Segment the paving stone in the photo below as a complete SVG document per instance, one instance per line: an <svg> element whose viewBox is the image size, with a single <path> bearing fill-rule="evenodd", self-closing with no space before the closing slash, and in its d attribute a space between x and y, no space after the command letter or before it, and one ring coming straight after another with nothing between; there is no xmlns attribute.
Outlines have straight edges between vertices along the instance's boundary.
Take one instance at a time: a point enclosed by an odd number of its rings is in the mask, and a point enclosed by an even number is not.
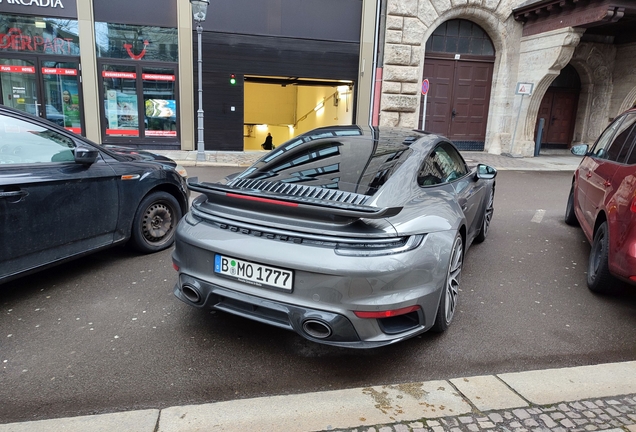
<svg viewBox="0 0 636 432"><path fill-rule="evenodd" d="M575 427L575 425L571 420L566 418L566 419L561 420L560 423L563 426L570 429Z"/></svg>
<svg viewBox="0 0 636 432"><path fill-rule="evenodd" d="M476 424L472 423L467 425L468 430L474 432L479 432L479 426Z"/></svg>
<svg viewBox="0 0 636 432"><path fill-rule="evenodd" d="M539 416L540 420L543 422L546 427L551 428L556 427L557 425L557 423L553 421L553 419L547 414L543 414Z"/></svg>
<svg viewBox="0 0 636 432"><path fill-rule="evenodd" d="M496 423L500 423L504 421L504 419L500 414L496 413L493 413L489 415L489 419L493 422Z"/></svg>
<svg viewBox="0 0 636 432"><path fill-rule="evenodd" d="M529 413L524 409L516 409L512 411L515 416L522 420L526 419L530 417Z"/></svg>
<svg viewBox="0 0 636 432"><path fill-rule="evenodd" d="M493 422L487 421L482 421L484 422L479 422L479 427L483 429L490 429L495 427L495 425Z"/></svg>
<svg viewBox="0 0 636 432"><path fill-rule="evenodd" d="M399 424L394 426L395 432L409 432L410 430L410 429L407 425L401 424Z"/></svg>

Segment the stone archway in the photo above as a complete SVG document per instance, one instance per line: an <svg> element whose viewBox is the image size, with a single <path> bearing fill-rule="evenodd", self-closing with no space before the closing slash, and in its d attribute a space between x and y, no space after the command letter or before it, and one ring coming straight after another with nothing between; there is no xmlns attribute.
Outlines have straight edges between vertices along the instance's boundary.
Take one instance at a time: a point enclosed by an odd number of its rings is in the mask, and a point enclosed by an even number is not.
<svg viewBox="0 0 636 432"><path fill-rule="evenodd" d="M520 50L519 64L527 66L519 69L517 81L521 82L536 83L532 95L528 98L517 96L515 103L515 111L519 112L518 122L520 131L514 139L510 147L510 153L531 157L534 153L534 134L538 111L544 96L550 85L559 74L562 68L569 63L576 47L584 30L568 28L522 38Z"/></svg>
<svg viewBox="0 0 636 432"><path fill-rule="evenodd" d="M463 7L441 6L428 1L418 2L407 0L398 0L388 2L385 40L380 119L380 126L397 126L413 128L417 127L420 114L421 81L424 65L424 46L434 29L447 20L459 18L470 20L483 28L490 37L495 47L496 55L492 77L493 85L490 97L490 106L486 134L486 150L498 152L500 142L510 135L507 131L510 127L510 94L514 92L514 86L508 78L516 55L514 45L520 39L522 26L514 20L505 5L488 3Z"/></svg>

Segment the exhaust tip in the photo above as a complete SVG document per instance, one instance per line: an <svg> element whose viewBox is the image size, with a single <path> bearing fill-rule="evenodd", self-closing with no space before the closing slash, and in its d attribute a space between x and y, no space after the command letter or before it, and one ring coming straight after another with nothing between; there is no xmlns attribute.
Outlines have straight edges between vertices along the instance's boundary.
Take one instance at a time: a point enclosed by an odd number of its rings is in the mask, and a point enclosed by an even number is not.
<svg viewBox="0 0 636 432"><path fill-rule="evenodd" d="M188 284L185 284L181 287L181 291L184 297L189 301L193 303L199 303L201 300L201 295L197 289L193 286Z"/></svg>
<svg viewBox="0 0 636 432"><path fill-rule="evenodd" d="M325 323L321 321L315 320L310 319L303 322L302 328L304 332L310 336L317 339L325 339L331 336L332 332L331 328Z"/></svg>

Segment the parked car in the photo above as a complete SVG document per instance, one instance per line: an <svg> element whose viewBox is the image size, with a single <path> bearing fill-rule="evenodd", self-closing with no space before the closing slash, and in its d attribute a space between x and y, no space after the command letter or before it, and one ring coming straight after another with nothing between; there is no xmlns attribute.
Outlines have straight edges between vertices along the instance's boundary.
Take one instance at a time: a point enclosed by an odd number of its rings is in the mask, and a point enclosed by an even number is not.
<svg viewBox="0 0 636 432"><path fill-rule="evenodd" d="M107 247L127 242L138 250L147 253L166 249L173 244L177 223L187 210L189 191L176 163L170 159L146 152L117 147L99 146L50 122L14 109L0 106L0 239L0 284L20 276Z"/></svg>
<svg viewBox="0 0 636 432"><path fill-rule="evenodd" d="M587 145L577 145L572 148L572 153L584 156L574 175L565 213L565 222L571 225L580 225L591 246L587 275L587 285L593 292L606 292L616 287L617 279L636 285L636 109L631 109L618 117L605 129L590 150Z"/></svg>
<svg viewBox="0 0 636 432"><path fill-rule="evenodd" d="M481 164L470 169L454 145L444 137L410 130L349 127L323 127L299 136L275 148L242 173L217 183L200 182L192 177L188 182L190 189L200 193L178 227L172 259L179 276L174 292L181 301L198 308L212 308L294 331L312 341L344 347L367 348L395 343L429 330L446 331L456 312L464 255L470 244L485 240L493 213L496 169Z"/></svg>

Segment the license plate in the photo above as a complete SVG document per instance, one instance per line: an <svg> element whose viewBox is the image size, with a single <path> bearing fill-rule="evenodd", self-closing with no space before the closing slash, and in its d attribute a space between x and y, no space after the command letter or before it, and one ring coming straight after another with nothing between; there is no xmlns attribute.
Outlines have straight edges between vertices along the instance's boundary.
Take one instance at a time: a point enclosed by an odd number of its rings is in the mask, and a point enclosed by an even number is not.
<svg viewBox="0 0 636 432"><path fill-rule="evenodd" d="M218 274L230 277L251 285L272 287L281 289L291 291L293 287L293 271L246 261L216 254L214 271Z"/></svg>

